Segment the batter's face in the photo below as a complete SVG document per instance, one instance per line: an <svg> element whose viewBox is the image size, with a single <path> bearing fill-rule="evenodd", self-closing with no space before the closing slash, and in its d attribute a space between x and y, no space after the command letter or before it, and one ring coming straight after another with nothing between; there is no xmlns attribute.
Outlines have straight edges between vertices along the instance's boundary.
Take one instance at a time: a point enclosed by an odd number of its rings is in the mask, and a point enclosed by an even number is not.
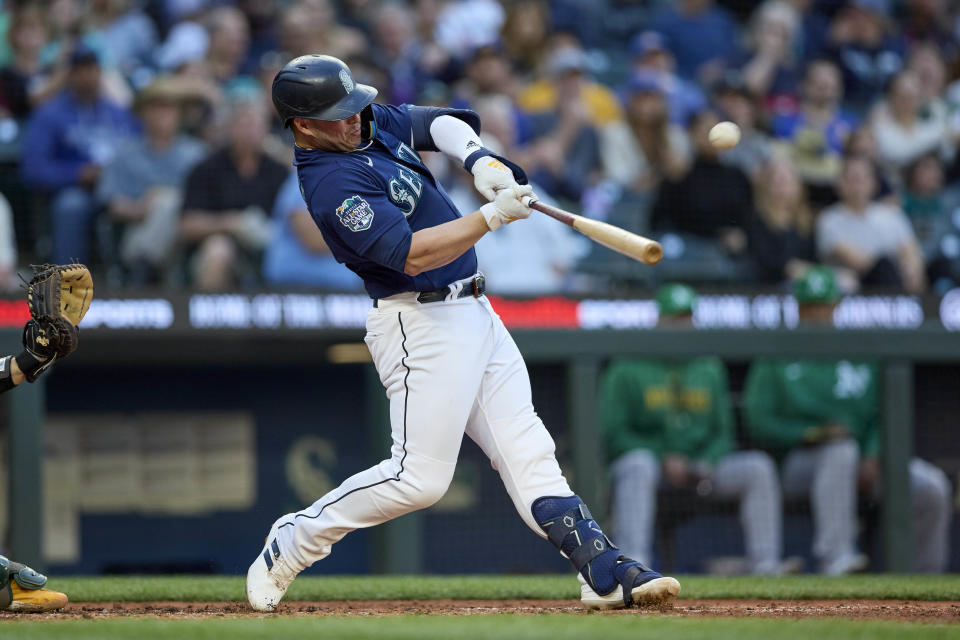
<svg viewBox="0 0 960 640"><path fill-rule="evenodd" d="M301 134L303 144L298 140L299 145L329 151L348 152L357 148L361 142L361 118L359 113L346 119L337 121L324 121L299 118L295 119L293 124Z"/></svg>

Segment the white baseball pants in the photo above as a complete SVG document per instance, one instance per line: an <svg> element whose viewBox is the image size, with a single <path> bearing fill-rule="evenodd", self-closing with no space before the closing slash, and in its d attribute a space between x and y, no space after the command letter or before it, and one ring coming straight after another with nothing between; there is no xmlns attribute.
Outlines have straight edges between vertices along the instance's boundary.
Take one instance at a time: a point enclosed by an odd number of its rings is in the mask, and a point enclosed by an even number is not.
<svg viewBox="0 0 960 640"><path fill-rule="evenodd" d="M420 304L412 292L383 299L368 312L366 342L389 399L393 443L390 458L354 476L304 510L286 515L277 520L278 545L292 567L300 571L330 554L332 545L354 529L369 527L433 504L443 496L452 480L464 432L479 445L501 477L517 511L531 529L544 538L530 511L533 501L546 495L565 496L573 495L556 461L554 441L533 409L528 371L515 343L485 297Z"/></svg>

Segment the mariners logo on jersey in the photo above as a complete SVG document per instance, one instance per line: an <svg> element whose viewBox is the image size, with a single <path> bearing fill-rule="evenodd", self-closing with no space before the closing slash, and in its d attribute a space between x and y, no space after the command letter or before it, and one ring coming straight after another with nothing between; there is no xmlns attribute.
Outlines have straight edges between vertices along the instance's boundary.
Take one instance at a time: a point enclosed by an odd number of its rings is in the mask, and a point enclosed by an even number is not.
<svg viewBox="0 0 960 640"><path fill-rule="evenodd" d="M400 159L415 165L422 165L422 160L418 153L413 149L407 145L401 142L398 146L396 152L396 156Z"/></svg>
<svg viewBox="0 0 960 640"><path fill-rule="evenodd" d="M388 197L403 213L405 217L409 217L417 207L423 190L423 183L420 176L397 163L398 176L390 180Z"/></svg>
<svg viewBox="0 0 960 640"><path fill-rule="evenodd" d="M336 214L341 223L353 232L363 231L369 229L374 217L374 211L366 201L359 195L355 195L346 199L336 210Z"/></svg>

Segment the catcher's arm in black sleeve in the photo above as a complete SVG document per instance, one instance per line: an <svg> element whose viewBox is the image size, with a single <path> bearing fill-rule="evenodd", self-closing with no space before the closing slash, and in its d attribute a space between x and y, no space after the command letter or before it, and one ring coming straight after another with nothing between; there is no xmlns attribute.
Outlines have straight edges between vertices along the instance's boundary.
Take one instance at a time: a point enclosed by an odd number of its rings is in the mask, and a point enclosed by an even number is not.
<svg viewBox="0 0 960 640"><path fill-rule="evenodd" d="M24 349L19 355L0 358L0 393L6 392L26 380L33 382L59 357L64 357L69 354L60 346L64 341L58 334L58 330L44 323L32 319L24 326L23 339ZM77 337L75 329L71 332L72 350L76 348Z"/></svg>
<svg viewBox="0 0 960 640"><path fill-rule="evenodd" d="M0 358L0 393L10 390L25 380L25 376L19 366L15 357L11 356Z"/></svg>

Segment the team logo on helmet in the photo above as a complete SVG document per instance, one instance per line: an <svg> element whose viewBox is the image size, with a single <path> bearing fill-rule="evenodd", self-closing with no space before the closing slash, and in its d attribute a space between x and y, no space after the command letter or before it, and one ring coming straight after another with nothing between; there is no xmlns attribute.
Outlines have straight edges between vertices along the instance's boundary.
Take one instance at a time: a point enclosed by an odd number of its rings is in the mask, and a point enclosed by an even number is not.
<svg viewBox="0 0 960 640"><path fill-rule="evenodd" d="M348 70L342 68L339 73L339 77L345 90L347 94L351 93L354 89L354 82Z"/></svg>
<svg viewBox="0 0 960 640"><path fill-rule="evenodd" d="M370 228L374 216L374 212L368 203L360 195L356 195L345 200L336 210L336 214L341 223L350 230L354 232L364 231Z"/></svg>

